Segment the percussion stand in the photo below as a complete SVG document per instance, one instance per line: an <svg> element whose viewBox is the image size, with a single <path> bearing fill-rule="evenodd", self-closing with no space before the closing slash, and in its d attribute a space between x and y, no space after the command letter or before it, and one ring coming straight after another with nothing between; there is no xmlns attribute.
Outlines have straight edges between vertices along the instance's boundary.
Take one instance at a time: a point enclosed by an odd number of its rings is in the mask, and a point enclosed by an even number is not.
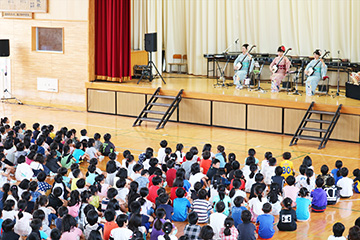
<svg viewBox="0 0 360 240"><path fill-rule="evenodd" d="M339 94L341 93L340 88L340 61L341 63L340 54L340 50L338 50L338 58L337 73L337 90L335 94L331 96L334 98L340 96L344 97L346 96ZM332 91L332 93L334 92L336 91Z"/></svg>

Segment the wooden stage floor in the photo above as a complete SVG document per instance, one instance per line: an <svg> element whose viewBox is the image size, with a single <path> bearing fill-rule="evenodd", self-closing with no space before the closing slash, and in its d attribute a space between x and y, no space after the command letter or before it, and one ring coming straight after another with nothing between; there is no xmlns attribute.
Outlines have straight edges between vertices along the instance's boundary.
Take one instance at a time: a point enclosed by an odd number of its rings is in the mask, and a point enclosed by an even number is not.
<svg viewBox="0 0 360 240"><path fill-rule="evenodd" d="M352 174L353 169L360 167L360 145L353 143L330 141L325 148L318 152L316 143L308 142L300 142L297 146L289 147L291 136L222 128L172 122L167 123L165 129L154 130L153 124L144 124L140 127L132 128L134 118L94 113L70 111L22 105L6 104L2 103L0 109L1 115L9 117L12 123L18 119L26 123L29 129L34 121L43 124L53 124L56 129L65 126L79 130L86 128L90 137L96 132L103 134L109 132L119 152L129 149L136 156L144 151L146 147L151 146L157 152L160 140L165 139L169 142L169 146L174 150L177 143L183 143L185 147L184 151L188 151L191 146L196 146L200 151L205 143L211 143L215 149L218 144L224 145L227 154L234 152L238 160L243 164L248 148L255 148L257 152L257 158L262 160L265 152L270 151L280 162L280 156L285 150L292 153L295 169L299 168L303 158L307 155L311 156L316 173L319 174L321 165L326 164L332 169L336 160L341 159ZM346 226L345 235L347 235L349 228L353 226L356 218L360 216L360 194L355 194L352 198L344 200L333 206L329 206L325 213L311 213L311 219L307 222L298 222L298 230L294 232L278 232L275 226L276 232L273 239L327 239L332 233L332 225L339 220ZM183 231L184 223L175 223L179 230L178 237ZM225 89L215 89L212 91L232 91ZM105 162L100 162L101 168L105 169ZM87 167L85 163L81 168L85 171ZM176 82L182 80L176 78Z"/></svg>
<svg viewBox="0 0 360 240"><path fill-rule="evenodd" d="M199 93L203 94L220 95L223 97L244 97L256 99L288 101L298 103L305 103L308 105L313 101L320 104L333 105L337 105L342 104L346 107L351 107L358 108L360 114L360 101L358 100L347 98L345 96L345 89L341 88L341 96L333 97L335 93L331 92L336 91L336 87L330 88L329 96L320 95L310 96L306 96L304 86L299 85L298 89L301 91L302 96L289 94L284 90L279 93L270 93L271 87L269 81L261 81L261 87L267 92L263 93L256 91L250 91L246 88L239 90L235 89L235 86L231 86L226 88L222 87L214 87L215 79L192 75L168 73L164 73L163 77L167 84L163 84L160 78L156 78L151 82L147 80L142 80L141 83L137 84L138 79L133 79L120 85L128 87L151 88L155 89L160 86L164 90L177 90L184 89L185 93L189 92L193 94ZM227 79L225 83L232 83L232 79Z"/></svg>

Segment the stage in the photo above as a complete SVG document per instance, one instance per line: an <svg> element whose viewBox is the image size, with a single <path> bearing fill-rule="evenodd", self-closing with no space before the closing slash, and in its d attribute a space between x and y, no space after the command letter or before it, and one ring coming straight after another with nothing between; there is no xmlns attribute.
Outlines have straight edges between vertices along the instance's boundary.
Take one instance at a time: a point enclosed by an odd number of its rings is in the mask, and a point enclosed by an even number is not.
<svg viewBox="0 0 360 240"><path fill-rule="evenodd" d="M139 114L157 87L161 87L161 94L175 96L180 89L184 89L183 98L177 111L173 115L171 120L180 122L249 130L260 131L283 134L293 134L296 130L311 102L315 101L315 109L322 111L334 111L342 103L341 116L330 139L355 142L360 142L360 101L344 97L344 88L339 96L335 97L326 95L307 97L305 92L301 92L302 96L298 95L292 95L285 91L278 93L270 93L270 82L262 81L261 86L266 92L251 91L246 88L238 90L233 86L227 87L214 87L215 79L192 75L163 73L163 77L167 84L163 84L160 78L156 78L151 82L144 80L137 84L138 79L133 79L124 83L98 82L92 82L86 83L87 93L87 111L94 112L135 117ZM318 119L327 120L327 116L319 114ZM308 127L319 127L319 124L311 123ZM334 95L335 88L330 88L329 94ZM300 91L304 91L304 86L298 86ZM309 135L318 136L317 132ZM232 83L231 79L225 82Z"/></svg>

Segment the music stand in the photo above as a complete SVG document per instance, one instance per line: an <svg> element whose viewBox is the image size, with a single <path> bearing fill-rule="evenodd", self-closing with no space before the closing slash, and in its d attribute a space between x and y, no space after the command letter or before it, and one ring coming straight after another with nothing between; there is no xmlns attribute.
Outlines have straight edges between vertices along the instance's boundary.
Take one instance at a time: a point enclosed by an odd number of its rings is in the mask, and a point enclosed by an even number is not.
<svg viewBox="0 0 360 240"><path fill-rule="evenodd" d="M258 81L258 87L255 89L250 89L250 91L258 91L262 93L264 93L267 91L262 88L261 88L260 84L261 80L260 81L261 73L265 64L265 61L256 61L255 59L255 67L259 66L261 68L258 70L256 70L256 74L254 69L253 73L254 72L256 75L256 77ZM260 65L261 62L261 67Z"/></svg>
<svg viewBox="0 0 360 240"><path fill-rule="evenodd" d="M157 33L147 33L149 34L145 34L144 43L145 41L145 49L149 54L150 55L150 59L148 62L148 63L144 69L143 68L142 74L140 78L137 83L138 85L140 82L149 71L149 79L150 83L155 77L153 75L152 71L152 67L154 67L156 71L158 76L161 78L163 83L166 84L166 83L163 78L152 59L152 52L156 52L157 50Z"/></svg>

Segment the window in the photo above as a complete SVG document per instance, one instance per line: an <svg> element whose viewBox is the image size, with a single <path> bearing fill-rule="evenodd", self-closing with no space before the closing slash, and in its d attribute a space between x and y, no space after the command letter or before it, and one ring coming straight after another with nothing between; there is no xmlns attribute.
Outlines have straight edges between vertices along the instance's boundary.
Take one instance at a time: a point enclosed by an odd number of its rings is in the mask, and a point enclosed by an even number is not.
<svg viewBox="0 0 360 240"><path fill-rule="evenodd" d="M64 52L63 45L63 28L57 28L37 27L33 27L33 45L32 49L33 51L46 52L51 52L62 53ZM35 34L35 38L34 40L34 36Z"/></svg>

